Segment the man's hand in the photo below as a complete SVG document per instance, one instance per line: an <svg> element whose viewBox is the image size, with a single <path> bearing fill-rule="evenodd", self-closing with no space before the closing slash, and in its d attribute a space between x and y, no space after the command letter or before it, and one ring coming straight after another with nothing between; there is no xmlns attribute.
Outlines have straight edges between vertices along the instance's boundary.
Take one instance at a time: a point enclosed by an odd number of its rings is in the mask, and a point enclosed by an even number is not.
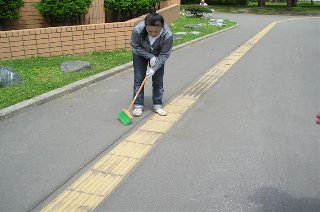
<svg viewBox="0 0 320 212"><path fill-rule="evenodd" d="M150 77L154 75L155 71L152 69L150 69L146 71L147 78L148 77Z"/></svg>
<svg viewBox="0 0 320 212"><path fill-rule="evenodd" d="M154 57L150 59L150 66L152 69L155 65L156 61L156 57L154 55Z"/></svg>

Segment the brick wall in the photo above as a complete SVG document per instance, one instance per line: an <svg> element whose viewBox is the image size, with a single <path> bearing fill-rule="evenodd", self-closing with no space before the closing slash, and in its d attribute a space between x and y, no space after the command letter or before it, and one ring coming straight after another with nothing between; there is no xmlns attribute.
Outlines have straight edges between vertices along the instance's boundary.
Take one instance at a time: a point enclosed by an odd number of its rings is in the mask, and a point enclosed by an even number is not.
<svg viewBox="0 0 320 212"><path fill-rule="evenodd" d="M161 9L175 4L181 4L181 0L162 0L160 3L160 7Z"/></svg>
<svg viewBox="0 0 320 212"><path fill-rule="evenodd" d="M161 11L156 11L159 13L164 17L165 21L165 22L169 24L178 19L180 15L180 0L176 0L176 2L179 2L179 4L171 4L172 6L165 7L165 8L160 10ZM166 8L170 8L171 9L164 9Z"/></svg>
<svg viewBox="0 0 320 212"><path fill-rule="evenodd" d="M79 54L97 51L102 51L118 49L130 48L130 44L131 32L134 25L145 17L141 17L125 22L96 24L72 26L57 27L4 31L0 31L0 60L28 58L34 56L41 56L43 57L59 55ZM164 16L166 22L170 23L179 17L180 9L180 5L176 4L157 11Z"/></svg>
<svg viewBox="0 0 320 212"><path fill-rule="evenodd" d="M20 16L21 16L18 20L14 21L9 21L5 23L5 30L10 30L27 29L44 27L48 27L49 25L45 23L44 19L43 18L34 7L34 4L40 1L41 0L24 0L24 7L21 8L20 12Z"/></svg>
<svg viewBox="0 0 320 212"><path fill-rule="evenodd" d="M105 23L105 13L104 4L104 0L94 0L92 3L91 7L88 12L85 16L85 20L83 24L94 24Z"/></svg>

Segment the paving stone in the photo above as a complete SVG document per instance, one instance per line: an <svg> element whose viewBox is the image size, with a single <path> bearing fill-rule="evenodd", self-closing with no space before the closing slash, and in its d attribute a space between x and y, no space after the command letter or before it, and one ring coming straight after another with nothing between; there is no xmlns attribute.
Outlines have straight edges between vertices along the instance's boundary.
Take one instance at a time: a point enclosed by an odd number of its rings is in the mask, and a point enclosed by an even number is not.
<svg viewBox="0 0 320 212"><path fill-rule="evenodd" d="M60 69L64 72L77 72L86 70L90 70L91 68L91 64L89 62L85 61L67 61L69 62L65 62L60 65Z"/></svg>
<svg viewBox="0 0 320 212"><path fill-rule="evenodd" d="M9 68L2 66L0 66L0 86L2 87L6 86L11 85L22 83L22 81L21 77L17 74L16 75L15 71Z"/></svg>

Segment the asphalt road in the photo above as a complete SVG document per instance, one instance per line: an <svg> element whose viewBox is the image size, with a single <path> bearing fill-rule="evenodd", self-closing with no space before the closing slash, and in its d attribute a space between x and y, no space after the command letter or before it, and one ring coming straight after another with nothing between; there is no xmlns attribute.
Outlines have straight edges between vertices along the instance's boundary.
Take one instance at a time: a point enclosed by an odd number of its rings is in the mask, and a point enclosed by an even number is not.
<svg viewBox="0 0 320 212"><path fill-rule="evenodd" d="M291 211L320 211L320 170L319 166L320 156L320 126L315 125L315 115L320 109L320 74L319 70L320 42L320 19L301 19L279 23L220 80L179 122L162 140L152 153L131 175L121 187L117 190L96 211ZM218 37L203 42L204 46L216 45ZM231 35L249 22L242 22L244 17L239 17L240 28L226 34ZM266 16L249 17L257 22L271 18Z"/></svg>
<svg viewBox="0 0 320 212"><path fill-rule="evenodd" d="M320 42L320 18L303 18L279 23L246 54L207 92L161 140L153 150L112 194L95 211L318 211L320 207L320 147L320 128L315 123L315 116L320 110L320 74L319 70ZM37 211L67 186L69 182L81 175L102 153L110 151L123 135L147 119L151 111L147 109L143 117L134 120L133 124L128 127L121 126L115 118L116 114L130 102L132 83L132 69L114 77L101 81L90 86L0 122L0 170L0 211L27 211L33 208ZM237 21L240 26L174 52L166 64L165 89L165 101L180 93L189 84L238 47L273 21L289 19L294 17L221 14L217 16ZM146 108L151 106L151 91L148 83L146 98Z"/></svg>

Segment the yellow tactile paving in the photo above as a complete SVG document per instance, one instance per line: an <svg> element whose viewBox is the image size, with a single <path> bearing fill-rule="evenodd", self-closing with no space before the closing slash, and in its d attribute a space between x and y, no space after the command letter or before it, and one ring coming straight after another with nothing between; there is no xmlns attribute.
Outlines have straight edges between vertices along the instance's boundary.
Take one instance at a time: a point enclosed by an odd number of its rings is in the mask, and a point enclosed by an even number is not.
<svg viewBox="0 0 320 212"><path fill-rule="evenodd" d="M89 187L86 188L88 189L83 192L90 193L92 190L94 194L98 196L106 196L119 182L119 181L123 179L123 177L111 175L109 173L108 175L100 174L95 183L96 184L93 184Z"/></svg>
<svg viewBox="0 0 320 212"><path fill-rule="evenodd" d="M84 172L86 173L84 174L79 178L72 184L73 187L77 187L78 186L89 178L91 174L91 171L86 171L88 172Z"/></svg>
<svg viewBox="0 0 320 212"><path fill-rule="evenodd" d="M177 105L169 104L165 106L166 111L169 113L179 113L181 114L185 112L188 108L188 107L181 106Z"/></svg>
<svg viewBox="0 0 320 212"><path fill-rule="evenodd" d="M75 210L76 212L81 211L91 211L101 203L105 197L90 195L89 199L81 206Z"/></svg>
<svg viewBox="0 0 320 212"><path fill-rule="evenodd" d="M175 113L168 113L167 116L163 116L155 115L150 118L152 120L160 121L165 122L176 122L181 116L181 114Z"/></svg>
<svg viewBox="0 0 320 212"><path fill-rule="evenodd" d="M131 168L135 166L139 161L138 159L134 159L128 158L126 159L128 160L124 161L112 170L112 174L124 176L130 172Z"/></svg>
<svg viewBox="0 0 320 212"><path fill-rule="evenodd" d="M191 98L189 98L185 96L179 96L173 100L170 104L173 105L187 107L191 106L194 102L195 104L195 100Z"/></svg>
<svg viewBox="0 0 320 212"><path fill-rule="evenodd" d="M86 201L90 199L90 195L83 193L75 192L73 193L78 193L78 194L77 198L68 205L64 210L65 211L74 211L79 208L80 208L84 205Z"/></svg>
<svg viewBox="0 0 320 212"><path fill-rule="evenodd" d="M122 178L123 177L109 174L104 174L97 172L91 172L91 176L92 175L88 181L85 181L84 184L80 184L79 186L74 188L72 187L69 189L80 193L84 193L92 195L101 196L106 196L106 195L110 189L112 189L114 185L118 183Z"/></svg>
<svg viewBox="0 0 320 212"><path fill-rule="evenodd" d="M86 180L82 183L77 186L72 186L69 188L70 190L79 191L87 193L87 188L91 188L90 192L89 193L94 194L95 194L93 188L90 186L95 185L96 185L97 180L102 180L103 177L101 173L97 172L90 171L90 174Z"/></svg>
<svg viewBox="0 0 320 212"><path fill-rule="evenodd" d="M146 152L151 148L150 145L148 145L130 142L124 141L121 143L113 149L110 153L110 154L115 155L127 157L131 158L135 158L139 159L143 157Z"/></svg>
<svg viewBox="0 0 320 212"><path fill-rule="evenodd" d="M273 22L250 39L226 57L196 81L189 86L182 94L173 99L165 108L169 112L167 116L152 115L148 121L139 128L134 130L129 136L123 139L115 148L105 155L99 160L86 172L73 183L69 188L64 191L40 211L91 211L101 203L122 181L126 176L150 151L157 142L158 139L169 130L196 101L204 93L213 85L246 53L265 35L279 22Z"/></svg>
<svg viewBox="0 0 320 212"><path fill-rule="evenodd" d="M204 80L197 82L199 83L194 84L196 85L192 87L193 88L189 90L190 93L195 92L198 90L200 90L205 87L217 77L216 74L217 76L217 72L215 75L206 74L205 78L202 79Z"/></svg>
<svg viewBox="0 0 320 212"><path fill-rule="evenodd" d="M62 204L60 203L66 199L68 199L68 197L71 192L72 191L66 190L64 192L59 195L56 199L51 202L51 203L41 210L42 211L44 212L55 211L57 210L57 205Z"/></svg>
<svg viewBox="0 0 320 212"><path fill-rule="evenodd" d="M144 144L151 145L153 144L160 138L162 134L160 133L150 132L146 131L136 130L125 139L126 141L130 141L132 142Z"/></svg>
<svg viewBox="0 0 320 212"><path fill-rule="evenodd" d="M110 172L123 161L127 159L127 158L119 156L107 154L106 156L100 159L98 163L95 164L92 168L92 170L95 170L109 173Z"/></svg>
<svg viewBox="0 0 320 212"><path fill-rule="evenodd" d="M229 70L225 67L227 66L223 66L219 67L215 67L207 73L207 75L216 76L220 74L220 73L224 73L226 70Z"/></svg>
<svg viewBox="0 0 320 212"><path fill-rule="evenodd" d="M217 72L216 71L214 75L210 74L210 72L205 75L206 76L203 80L202 83L196 83L198 84L202 84L203 87L203 85L207 85L218 76L215 76L219 73Z"/></svg>
<svg viewBox="0 0 320 212"><path fill-rule="evenodd" d="M208 83L198 83L197 86L193 87L189 92L190 94L194 96L198 96L202 94L205 89L209 86L210 82L206 82Z"/></svg>
<svg viewBox="0 0 320 212"><path fill-rule="evenodd" d="M95 207L102 201L103 197L99 196L82 193L73 191L72 193L74 193L76 198L73 199L73 201L64 202L64 204L62 205L56 205L53 209L49 210L45 210L48 211L56 212L61 211L61 212L66 211L90 211L92 208L93 205Z"/></svg>
<svg viewBox="0 0 320 212"><path fill-rule="evenodd" d="M100 163L93 166L92 170L106 173L110 173L116 175L124 175L126 174L128 170L124 169L128 164L133 164L138 162L138 160L133 158L129 158L121 156L113 155L108 155L104 158L103 159L103 163ZM119 169L120 167L120 171Z"/></svg>
<svg viewBox="0 0 320 212"><path fill-rule="evenodd" d="M206 91L212 87L212 85L213 85L217 82L219 78L215 78L215 79L211 81L208 85L200 90L196 93L195 94L195 95L200 96L206 92Z"/></svg>
<svg viewBox="0 0 320 212"><path fill-rule="evenodd" d="M171 122L166 122L154 120L149 120L142 126L141 126L140 130L143 130L153 132L163 133L163 134L167 132L170 127L171 127L173 123Z"/></svg>
<svg viewBox="0 0 320 212"><path fill-rule="evenodd" d="M65 211L65 210L70 204L76 200L76 199L80 194L80 193L72 191L71 191L69 195L67 196L68 198L61 200L63 201L57 202L56 208L53 208L52 211Z"/></svg>
<svg viewBox="0 0 320 212"><path fill-rule="evenodd" d="M211 74L211 70L207 73L205 78L203 78L203 82L196 83L194 86L190 87L190 89L187 89L186 94L193 97L193 98L197 98L202 94L208 90L219 78L221 76L228 70L226 69L218 69L218 73L215 68L212 71L216 72L214 73L216 74Z"/></svg>

